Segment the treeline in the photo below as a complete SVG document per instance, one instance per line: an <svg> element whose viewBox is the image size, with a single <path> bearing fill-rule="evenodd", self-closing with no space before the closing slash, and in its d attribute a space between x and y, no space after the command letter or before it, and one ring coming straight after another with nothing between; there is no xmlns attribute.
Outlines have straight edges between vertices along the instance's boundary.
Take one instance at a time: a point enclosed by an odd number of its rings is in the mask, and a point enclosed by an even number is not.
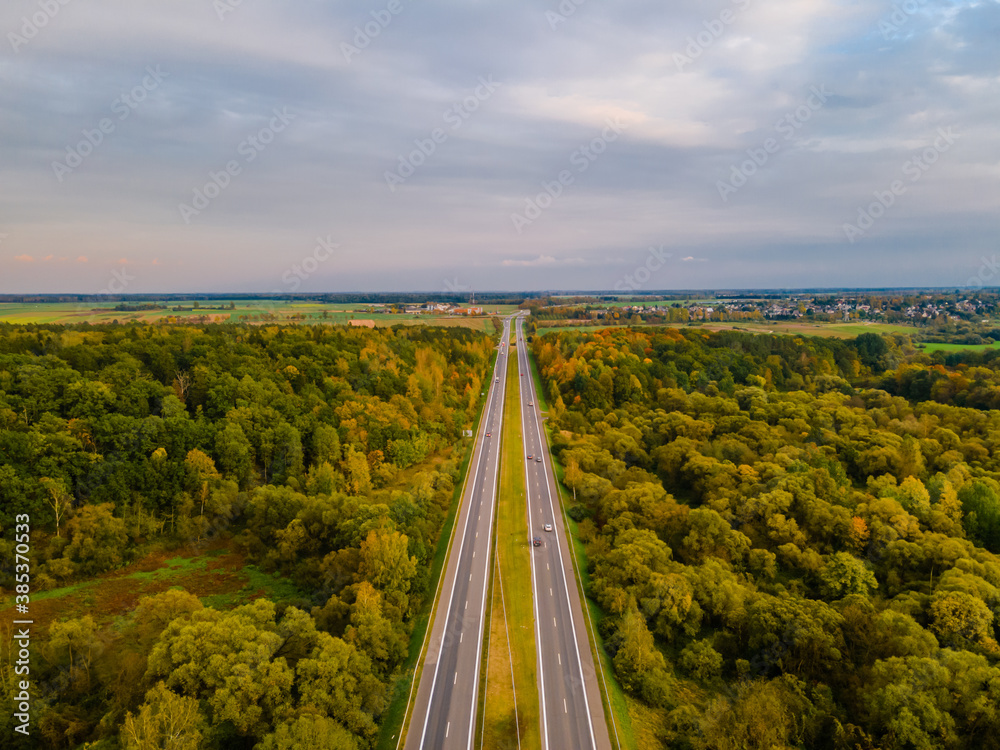
<svg viewBox="0 0 1000 750"><path fill-rule="evenodd" d="M606 614L600 628L621 685L658 714L657 737L663 747L708 749L751 748L991 748L1000 742L1000 443L1000 412L960 406L997 374L931 364L899 340L868 335L848 341L657 329L613 329L591 334L546 334L533 343L554 416L553 446L577 501L569 511L588 550L592 595ZM951 390L938 387L936 401L896 395L879 386L903 383L920 370L944 374Z"/></svg>
<svg viewBox="0 0 1000 750"><path fill-rule="evenodd" d="M14 516L29 513L33 529L33 592L69 584L124 566L150 547L225 538L265 571L281 571L308 593L286 609L262 599L230 611L211 609L186 592L169 591L139 600L139 608L119 615L111 628L108 612L46 625L31 677L42 687L36 701L35 747L214 748L372 747L395 671L407 653L413 615L427 591L433 552L460 477L456 447L477 413L495 345L486 335L462 328L399 327L394 329L131 325L78 327L0 326L0 523L4 556L9 559ZM10 652L0 658L0 693L14 695ZM0 732L13 737L9 711ZM10 570L2 584L10 591Z"/></svg>

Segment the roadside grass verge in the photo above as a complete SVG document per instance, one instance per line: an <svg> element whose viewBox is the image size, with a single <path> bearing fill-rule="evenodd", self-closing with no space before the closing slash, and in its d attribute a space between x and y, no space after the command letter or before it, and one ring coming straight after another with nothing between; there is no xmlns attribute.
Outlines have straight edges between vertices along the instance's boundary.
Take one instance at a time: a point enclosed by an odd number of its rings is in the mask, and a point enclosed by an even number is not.
<svg viewBox="0 0 1000 750"><path fill-rule="evenodd" d="M434 596L428 599L420 609L414 621L407 658L394 679L390 689L389 705L382 717L379 736L376 745L376 750L394 750L401 745L411 718L411 699L422 673L427 638L432 616L440 599L442 574L452 543L458 513L465 490L475 446L475 437L466 441L459 474L464 478L455 487L450 510L440 533L435 553L431 561L430 581L434 582L435 590ZM477 437L488 399L483 396L483 402L472 429L473 435ZM494 356L491 366L496 363Z"/></svg>
<svg viewBox="0 0 1000 750"><path fill-rule="evenodd" d="M593 658L603 676L599 686L606 717L612 718L614 722L608 728L613 747L634 750L655 745L637 743L636 737L639 732L634 730L633 722L642 723L639 717L645 717L649 709L626 695L615 678L610 657L600 636L600 625L605 614L589 596L590 587L589 564L584 544L580 541L577 523L566 513L570 495L563 483L564 468L551 451L551 425L547 418L543 423L545 437L556 480L559 504L565 526L569 534L575 576L579 586L582 601L587 608L588 617L584 618L589 638ZM548 412L547 396L535 360L529 353L529 367L540 409L544 412Z"/></svg>

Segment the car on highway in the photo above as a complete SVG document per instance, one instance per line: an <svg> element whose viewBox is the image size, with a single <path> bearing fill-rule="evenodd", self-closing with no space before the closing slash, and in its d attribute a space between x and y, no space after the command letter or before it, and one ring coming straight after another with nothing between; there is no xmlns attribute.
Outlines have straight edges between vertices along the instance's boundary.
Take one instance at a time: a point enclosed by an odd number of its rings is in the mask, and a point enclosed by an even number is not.
<svg viewBox="0 0 1000 750"><path fill-rule="evenodd" d="M544 531L549 532L553 530L552 524L546 523L543 527Z"/></svg>
<svg viewBox="0 0 1000 750"><path fill-rule="evenodd" d="M533 546L537 547L541 545L541 541L540 537L535 536L537 537L533 537L532 542Z"/></svg>
<svg viewBox="0 0 1000 750"><path fill-rule="evenodd" d="M489 431L486 432L486 437L491 437L491 432Z"/></svg>
<svg viewBox="0 0 1000 750"><path fill-rule="evenodd" d="M529 401L528 406L529 404L529 407L533 406L533 402Z"/></svg>
<svg viewBox="0 0 1000 750"><path fill-rule="evenodd" d="M542 458L540 455L535 458L536 462L542 462Z"/></svg>
<svg viewBox="0 0 1000 750"><path fill-rule="evenodd" d="M533 456L531 455L533 454L528 454L527 456L528 460L531 460Z"/></svg>

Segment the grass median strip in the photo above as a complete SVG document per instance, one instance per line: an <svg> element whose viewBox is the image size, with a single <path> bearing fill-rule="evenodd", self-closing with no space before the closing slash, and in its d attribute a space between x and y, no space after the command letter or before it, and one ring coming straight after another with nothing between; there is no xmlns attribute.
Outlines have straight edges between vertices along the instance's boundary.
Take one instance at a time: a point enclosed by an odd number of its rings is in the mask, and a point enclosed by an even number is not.
<svg viewBox="0 0 1000 750"><path fill-rule="evenodd" d="M527 529L524 463L524 446L521 430L518 366L513 352L508 365L501 471L495 534L497 554L495 598L490 625L492 646L489 659L487 689L483 714L485 724L483 750L519 748L523 750L537 750L541 747L540 714L538 696L530 560L531 549Z"/></svg>

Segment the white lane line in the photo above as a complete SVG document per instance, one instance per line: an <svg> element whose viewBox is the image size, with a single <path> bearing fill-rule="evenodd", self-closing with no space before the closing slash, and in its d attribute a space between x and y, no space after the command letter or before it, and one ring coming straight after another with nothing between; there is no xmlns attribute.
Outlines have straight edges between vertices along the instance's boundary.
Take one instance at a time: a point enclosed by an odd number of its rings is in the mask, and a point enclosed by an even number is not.
<svg viewBox="0 0 1000 750"><path fill-rule="evenodd" d="M448 722L446 728L446 733L445 737L447 738L450 732L450 722Z"/></svg>
<svg viewBox="0 0 1000 750"><path fill-rule="evenodd" d="M456 684L457 684L457 679L458 673L456 670L455 675L453 681L453 685Z"/></svg>
<svg viewBox="0 0 1000 750"><path fill-rule="evenodd" d="M461 560L465 540L470 527L472 495L474 492L480 469L483 465L484 451L481 451L479 460L476 465L472 483L469 487L470 497L470 511L467 516L466 525L461 538L457 561ZM430 705L433 701L440 665L443 660L439 658L435 665L431 686L429 703L426 711L420 739L419 748L423 748L425 743L427 729L431 712ZM457 585L457 570L452 582L452 588L449 596L448 605L445 611L445 621L447 630L447 619L449 615ZM498 391L497 387L491 387L489 398L485 413L490 414L494 406ZM478 660L476 666L476 688L473 692L478 694ZM505 382L499 388L501 402L503 397ZM495 366L495 372L499 374L499 362ZM502 426L502 411L499 422ZM442 649L444 639L442 636Z"/></svg>
<svg viewBox="0 0 1000 750"><path fill-rule="evenodd" d="M550 596L554 595L553 594L553 591L551 587L550 588Z"/></svg>
<svg viewBox="0 0 1000 750"><path fill-rule="evenodd" d="M478 683L480 676L480 671L484 629L482 625L485 619L486 593L486 582L484 577L481 605L479 633L476 652L477 657L474 661L474 678L470 692L471 704L469 714L471 718L468 731L467 748L473 748L473 734L476 724L476 720L478 696ZM487 530L489 537L492 533L492 528L494 517L500 463L499 458L494 466L492 479L490 483L490 495L489 516ZM506 370L504 370L504 380L501 398L499 402L502 406L505 396L506 376ZM498 427L502 436L503 416L504 416L502 407L499 414ZM484 575L488 573L489 565L484 566ZM505 359L504 366L508 365Z"/></svg>
<svg viewBox="0 0 1000 750"><path fill-rule="evenodd" d="M558 661L561 666L561 653L560 653L558 654L557 655Z"/></svg>
<svg viewBox="0 0 1000 750"><path fill-rule="evenodd" d="M534 564L534 555L529 555L531 573L532 597L536 643L536 662L538 670L538 690L540 698L542 725L541 730L542 750L547 750L550 746L547 724L547 706L545 686L544 667L542 656L542 645L539 606L537 594L537 582ZM533 535L533 528L530 519L531 488L527 480L527 471L525 465L526 512L529 522L529 535ZM526 423L523 408L520 413L522 433L522 440L526 439L527 434ZM518 393L523 389L523 385L519 385ZM521 366L519 352L518 366Z"/></svg>
<svg viewBox="0 0 1000 750"><path fill-rule="evenodd" d="M470 572L469 580L471 583L472 579L472 575Z"/></svg>
<svg viewBox="0 0 1000 750"><path fill-rule="evenodd" d="M466 600L465 605L465 609L469 608L468 607L468 600Z"/></svg>
<svg viewBox="0 0 1000 750"><path fill-rule="evenodd" d="M553 617L553 623L554 627L557 627L557 621L555 617Z"/></svg>
<svg viewBox="0 0 1000 750"><path fill-rule="evenodd" d="M581 682L584 687L583 691L584 709L587 718L591 747L596 748L596 742L584 678L582 660L576 634L569 589L564 566L562 565L561 546L558 536L556 540L557 549L560 553L558 556L570 620L569 626L572 633ZM536 414L534 421L538 443L542 444L539 421ZM546 494L554 519L555 515L551 493L547 490ZM533 380L528 384L529 392L533 392L534 385ZM543 461L543 470L547 469ZM586 606L585 602L580 603ZM526 363L526 367L531 363ZM548 481L546 485L548 490Z"/></svg>
<svg viewBox="0 0 1000 750"><path fill-rule="evenodd" d="M568 713L568 712L566 700L564 697L564 713Z"/></svg>
<svg viewBox="0 0 1000 750"><path fill-rule="evenodd" d="M461 644L464 638L464 632L460 632L460 642Z"/></svg>

